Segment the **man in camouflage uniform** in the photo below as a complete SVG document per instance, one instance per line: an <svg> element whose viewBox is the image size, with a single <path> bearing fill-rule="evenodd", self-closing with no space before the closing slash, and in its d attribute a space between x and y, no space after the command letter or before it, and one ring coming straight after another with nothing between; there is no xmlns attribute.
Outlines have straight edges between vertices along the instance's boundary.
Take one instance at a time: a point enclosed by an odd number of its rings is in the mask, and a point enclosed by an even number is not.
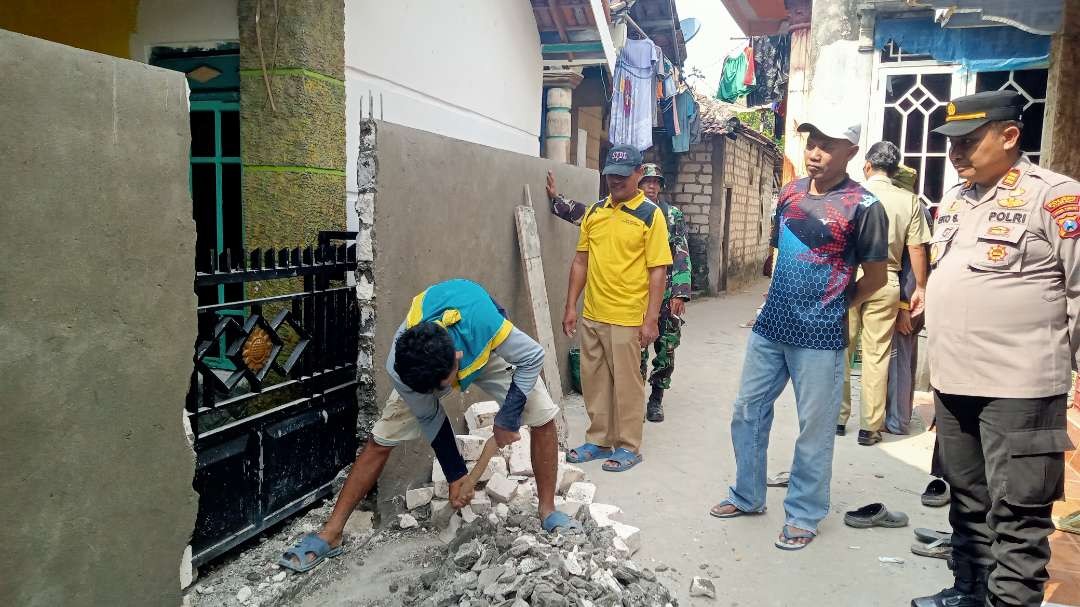
<svg viewBox="0 0 1080 607"><path fill-rule="evenodd" d="M654 343L653 373L648 377L649 348L642 349L641 371L653 388L647 406L646 420L653 422L662 422L664 418L662 402L664 391L669 388L674 367L674 353L680 342L682 318L691 290L691 263L689 253L685 217L680 209L660 199L660 193L664 185L664 179L659 165L648 163L643 165L644 175L639 185L648 199L655 202L664 213L668 223L669 240L673 261L668 270L668 279L659 319L659 337ZM580 224L588 208L586 204L567 199L558 194L553 173L549 171L547 178L547 193L551 201L553 214L575 225Z"/></svg>

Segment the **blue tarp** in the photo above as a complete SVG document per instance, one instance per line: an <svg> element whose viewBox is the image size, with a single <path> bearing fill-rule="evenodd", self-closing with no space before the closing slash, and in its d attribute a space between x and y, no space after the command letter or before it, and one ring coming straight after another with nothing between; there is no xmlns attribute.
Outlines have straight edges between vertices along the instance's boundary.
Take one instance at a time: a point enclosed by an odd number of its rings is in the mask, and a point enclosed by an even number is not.
<svg viewBox="0 0 1080 607"><path fill-rule="evenodd" d="M875 28L874 42L876 48L884 48L888 41L892 41L908 53L931 55L935 60L948 63L960 63L964 69L976 72L987 71L1000 71L1044 67L1048 65L1051 37L1031 34L1009 26L944 29L930 19L888 19L878 21Z"/></svg>

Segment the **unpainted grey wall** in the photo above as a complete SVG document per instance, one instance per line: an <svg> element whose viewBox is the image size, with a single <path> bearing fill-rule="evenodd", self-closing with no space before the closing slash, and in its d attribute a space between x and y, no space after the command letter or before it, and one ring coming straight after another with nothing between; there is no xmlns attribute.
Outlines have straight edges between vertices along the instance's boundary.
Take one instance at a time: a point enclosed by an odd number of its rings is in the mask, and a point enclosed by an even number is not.
<svg viewBox="0 0 1080 607"><path fill-rule="evenodd" d="M391 387L383 369L393 334L404 318L413 297L429 285L448 278L465 277L481 283L507 309L518 328L534 335L531 309L519 253L513 209L523 201L523 186L529 184L540 236L551 316L565 388L569 386L567 353L571 341L560 332L569 271L578 235L578 228L553 216L544 190L546 170L554 169L561 193L582 202L595 202L599 186L599 172L457 140L379 121L377 139L377 193L375 203L377 332L375 362L380 409ZM431 449L421 441L398 449L380 483L380 504L403 493L406 487L429 480ZM476 388L462 398L455 396L444 400L456 429L463 433L465 427L462 415L464 404L488 399Z"/></svg>
<svg viewBox="0 0 1080 607"><path fill-rule="evenodd" d="M179 605L180 564L195 521L194 460L182 423L196 323L193 288L194 229L188 186L189 133L186 83L181 74L0 30L0 71L6 78L0 90L0 217L4 259L0 267L0 376L3 380L3 420L0 427L0 605Z"/></svg>

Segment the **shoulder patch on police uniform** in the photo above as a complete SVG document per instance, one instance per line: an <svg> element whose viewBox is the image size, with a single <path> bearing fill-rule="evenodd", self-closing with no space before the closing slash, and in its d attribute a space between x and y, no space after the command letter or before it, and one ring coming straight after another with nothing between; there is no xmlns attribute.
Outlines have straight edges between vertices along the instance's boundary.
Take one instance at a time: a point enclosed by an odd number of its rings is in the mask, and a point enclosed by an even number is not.
<svg viewBox="0 0 1080 607"><path fill-rule="evenodd" d="M1023 172L1018 168L1014 167L1007 173L1000 183L1000 186L1006 189L1013 189L1017 184Z"/></svg>
<svg viewBox="0 0 1080 607"><path fill-rule="evenodd" d="M1044 209L1050 213L1059 227L1059 238L1075 238L1080 235L1080 195L1065 195L1052 199L1043 205Z"/></svg>

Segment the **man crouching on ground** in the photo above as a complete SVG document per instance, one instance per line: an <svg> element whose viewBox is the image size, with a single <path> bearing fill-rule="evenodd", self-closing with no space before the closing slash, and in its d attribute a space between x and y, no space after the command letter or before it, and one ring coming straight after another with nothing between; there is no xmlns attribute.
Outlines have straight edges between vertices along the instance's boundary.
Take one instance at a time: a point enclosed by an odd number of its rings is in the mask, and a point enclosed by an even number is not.
<svg viewBox="0 0 1080 607"><path fill-rule="evenodd" d="M318 534L309 534L285 554L278 564L301 573L342 552L342 533L349 517L379 478L395 445L422 437L430 443L449 484L449 499L455 510L470 504L474 493L466 484L466 464L456 445L455 433L439 399L456 387L463 391L474 384L497 401L501 407L494 421L493 435L500 448L520 440L519 429L522 424L531 428L531 458L537 485L540 517L544 530L578 526L566 515L555 510L554 501L558 451L555 419L559 411L539 377L543 367L544 350L536 341L513 326L503 310L479 284L463 279L452 279L432 286L414 298L406 319L398 329L385 366L395 388L372 432L372 437L357 458L339 494L329 520Z"/></svg>

